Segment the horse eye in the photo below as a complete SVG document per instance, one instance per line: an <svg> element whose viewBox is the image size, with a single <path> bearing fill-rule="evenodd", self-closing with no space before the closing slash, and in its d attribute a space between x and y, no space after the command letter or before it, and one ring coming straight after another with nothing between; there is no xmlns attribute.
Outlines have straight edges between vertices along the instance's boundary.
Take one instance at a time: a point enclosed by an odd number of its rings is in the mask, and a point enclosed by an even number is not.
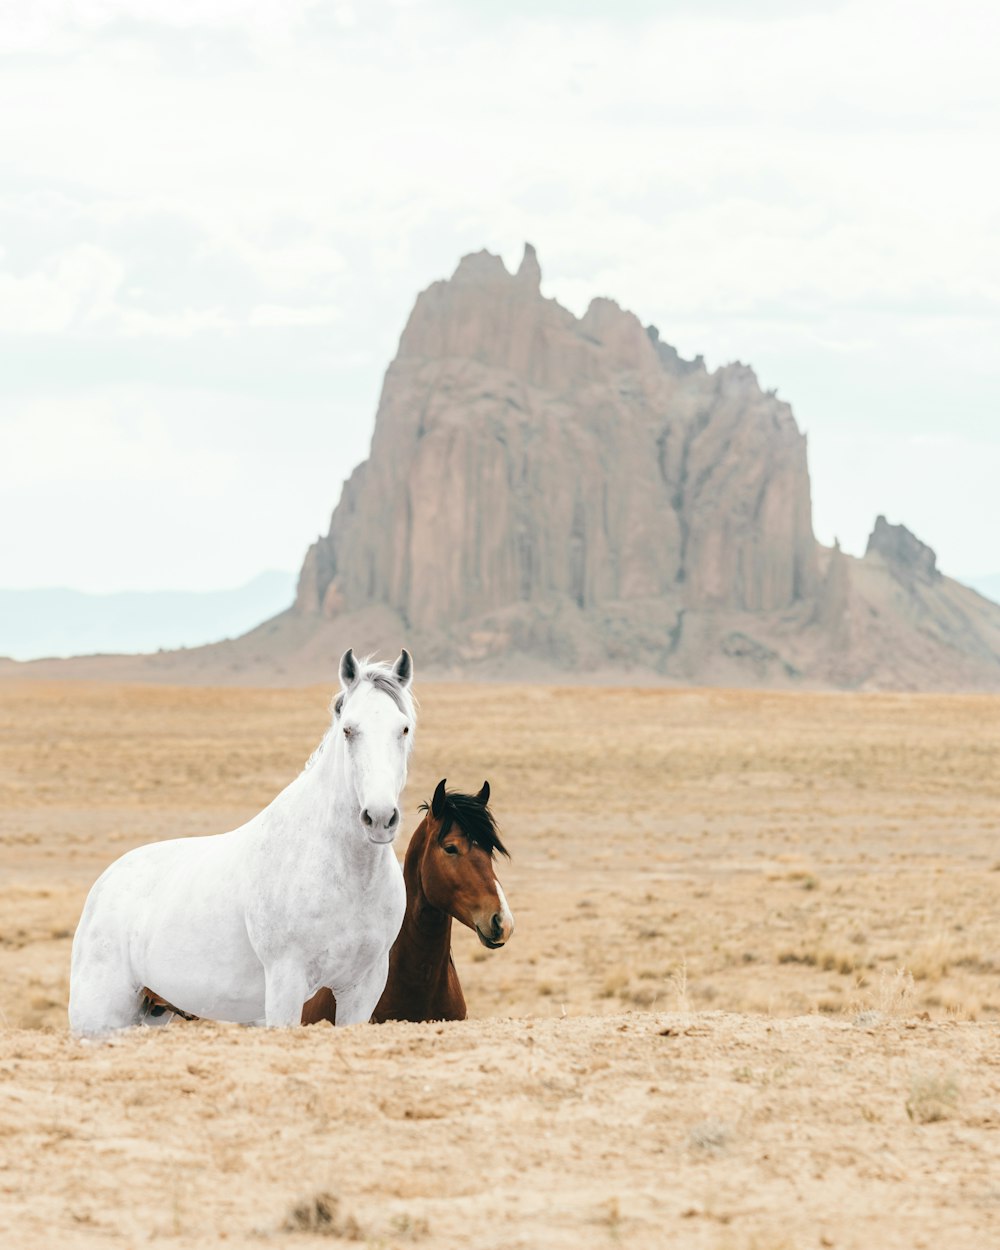
<svg viewBox="0 0 1000 1250"><path fill-rule="evenodd" d="M451 856L454 856L458 854L458 848L453 844L449 844L444 847L445 853Z"/></svg>
<svg viewBox="0 0 1000 1250"><path fill-rule="evenodd" d="M350 727L345 726L343 730L344 737L349 739L352 735L352 731Z"/></svg>
<svg viewBox="0 0 1000 1250"><path fill-rule="evenodd" d="M404 736L409 734L409 726L404 726L402 732Z"/></svg>

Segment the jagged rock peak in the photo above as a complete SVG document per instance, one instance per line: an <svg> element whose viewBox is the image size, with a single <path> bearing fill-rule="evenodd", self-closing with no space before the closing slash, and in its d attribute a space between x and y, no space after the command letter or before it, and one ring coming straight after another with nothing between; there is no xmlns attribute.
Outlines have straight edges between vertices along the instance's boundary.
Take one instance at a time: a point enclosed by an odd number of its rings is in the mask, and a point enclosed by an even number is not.
<svg viewBox="0 0 1000 1250"><path fill-rule="evenodd" d="M522 285L530 287L534 291L540 291L541 277L541 271L536 250L530 242L525 242L522 260L515 276L517 281Z"/></svg>
<svg viewBox="0 0 1000 1250"><path fill-rule="evenodd" d="M942 576L936 566L936 555L932 548L922 542L904 525L891 525L884 515L878 515L867 545L865 555L878 554L897 575L918 576L930 582Z"/></svg>
<svg viewBox="0 0 1000 1250"><path fill-rule="evenodd" d="M490 284L498 281L511 280L502 258L484 249L477 252L468 254L462 257L451 280L453 283Z"/></svg>
<svg viewBox="0 0 1000 1250"><path fill-rule="evenodd" d="M705 372L705 364L703 355L699 354L693 360L684 359L673 346L661 340L658 326L651 324L646 328L646 333L654 347L662 365L670 372L676 374L683 374L695 372Z"/></svg>
<svg viewBox="0 0 1000 1250"><path fill-rule="evenodd" d="M465 255L460 261L451 280L455 285L482 285L493 286L499 284L522 288L534 294L540 293L541 271L535 247L529 242L525 242L523 256L516 273L510 274L501 257L485 249Z"/></svg>

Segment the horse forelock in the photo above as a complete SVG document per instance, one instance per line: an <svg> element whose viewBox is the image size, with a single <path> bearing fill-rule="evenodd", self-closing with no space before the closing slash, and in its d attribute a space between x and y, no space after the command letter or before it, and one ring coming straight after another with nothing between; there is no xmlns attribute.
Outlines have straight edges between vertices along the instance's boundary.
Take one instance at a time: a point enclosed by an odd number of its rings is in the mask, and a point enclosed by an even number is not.
<svg viewBox="0 0 1000 1250"><path fill-rule="evenodd" d="M413 717L415 708L414 701L408 689L403 687L387 667L377 667L373 667L362 675L362 680L369 680L377 691L387 694L392 699L398 709L406 716Z"/></svg>
<svg viewBox="0 0 1000 1250"><path fill-rule="evenodd" d="M458 792L446 792L444 798L444 808L437 839L440 843L456 823L471 843L480 847L492 856L497 852L510 859L509 853L501 841L495 818L487 806L482 804L477 797ZM430 804L421 803L419 810L430 813Z"/></svg>
<svg viewBox="0 0 1000 1250"><path fill-rule="evenodd" d="M330 705L334 716L339 716L350 697L367 680L376 690L389 696L399 711L411 719L415 719L416 707L416 700L409 688L402 685L394 674L391 665L378 661L371 661L367 658L358 661L359 675L357 680L348 691L339 691Z"/></svg>

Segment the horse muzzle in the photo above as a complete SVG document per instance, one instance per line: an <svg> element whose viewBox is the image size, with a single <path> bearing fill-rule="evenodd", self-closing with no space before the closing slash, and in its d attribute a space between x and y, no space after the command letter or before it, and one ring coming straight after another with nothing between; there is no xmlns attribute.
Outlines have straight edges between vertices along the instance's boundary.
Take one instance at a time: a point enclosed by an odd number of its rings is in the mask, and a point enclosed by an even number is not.
<svg viewBox="0 0 1000 1250"><path fill-rule="evenodd" d="M394 806L390 809L382 809L365 807L360 814L360 822L370 841L378 845L383 845L393 842L399 829L400 819L399 808Z"/></svg>
<svg viewBox="0 0 1000 1250"><path fill-rule="evenodd" d="M474 928L481 943L489 949L497 949L505 945L513 933L514 923L512 914L506 908L495 913L483 922L477 920Z"/></svg>

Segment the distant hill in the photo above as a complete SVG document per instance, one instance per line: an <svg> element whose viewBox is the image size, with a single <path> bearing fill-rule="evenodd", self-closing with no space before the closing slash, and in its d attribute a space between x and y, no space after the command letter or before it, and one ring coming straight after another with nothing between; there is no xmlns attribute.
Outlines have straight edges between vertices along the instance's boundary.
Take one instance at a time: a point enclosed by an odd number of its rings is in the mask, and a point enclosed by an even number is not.
<svg viewBox="0 0 1000 1250"><path fill-rule="evenodd" d="M61 588L0 591L0 655L22 660L108 653L133 654L198 646L242 634L287 607L294 600L296 579L293 573L268 570L236 589L212 592L163 591L92 594Z"/></svg>

